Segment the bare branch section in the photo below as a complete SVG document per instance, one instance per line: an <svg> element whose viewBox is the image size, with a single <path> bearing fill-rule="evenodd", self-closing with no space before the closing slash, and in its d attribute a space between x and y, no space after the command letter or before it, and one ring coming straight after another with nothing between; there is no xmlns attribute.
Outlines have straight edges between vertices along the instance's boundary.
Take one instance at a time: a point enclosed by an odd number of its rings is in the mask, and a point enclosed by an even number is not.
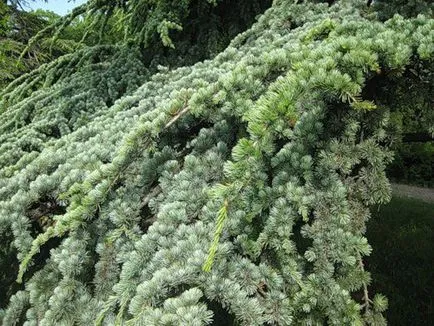
<svg viewBox="0 0 434 326"><path fill-rule="evenodd" d="M157 186L153 188L143 200L141 204L140 208L142 208L149 204L150 200L158 195L161 191L162 190L160 186Z"/></svg>
<svg viewBox="0 0 434 326"><path fill-rule="evenodd" d="M363 301L362 308L366 309L365 310L365 313L368 313L370 309L370 305L372 302L369 297L369 293L367 287L367 285L364 281L363 284ZM364 272L365 271L364 266L364 264L362 259L360 256L359 265L360 269Z"/></svg>

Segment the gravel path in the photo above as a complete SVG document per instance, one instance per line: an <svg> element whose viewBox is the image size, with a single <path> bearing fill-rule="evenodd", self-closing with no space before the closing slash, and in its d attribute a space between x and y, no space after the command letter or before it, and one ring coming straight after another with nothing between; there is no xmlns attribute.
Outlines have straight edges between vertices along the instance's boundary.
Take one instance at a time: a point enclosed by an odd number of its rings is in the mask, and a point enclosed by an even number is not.
<svg viewBox="0 0 434 326"><path fill-rule="evenodd" d="M392 193L399 196L403 197L407 197L420 199L424 201L430 202L434 202L434 189L432 188L426 188L407 185L401 184L392 184Z"/></svg>

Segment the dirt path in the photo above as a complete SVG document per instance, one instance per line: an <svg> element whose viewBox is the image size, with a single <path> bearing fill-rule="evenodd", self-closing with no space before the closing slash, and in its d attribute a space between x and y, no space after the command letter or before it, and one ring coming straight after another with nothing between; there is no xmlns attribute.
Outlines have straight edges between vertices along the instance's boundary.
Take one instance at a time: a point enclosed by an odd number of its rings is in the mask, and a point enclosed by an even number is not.
<svg viewBox="0 0 434 326"><path fill-rule="evenodd" d="M407 197L420 199L424 201L430 202L434 202L434 189L432 188L427 188L412 186L401 184L393 184L392 182L392 193L402 197Z"/></svg>

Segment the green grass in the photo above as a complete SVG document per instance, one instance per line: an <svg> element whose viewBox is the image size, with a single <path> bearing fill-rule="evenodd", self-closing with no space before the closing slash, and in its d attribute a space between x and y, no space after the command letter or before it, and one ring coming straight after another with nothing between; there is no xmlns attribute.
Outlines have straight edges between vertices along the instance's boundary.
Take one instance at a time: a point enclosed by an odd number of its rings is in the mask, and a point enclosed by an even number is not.
<svg viewBox="0 0 434 326"><path fill-rule="evenodd" d="M419 200L395 197L389 204L373 210L373 216L368 224L367 237L373 248L373 253L366 260L366 264L372 275L372 283L369 290L388 296L389 306L386 316L390 325L434 325L434 203L428 203Z"/></svg>

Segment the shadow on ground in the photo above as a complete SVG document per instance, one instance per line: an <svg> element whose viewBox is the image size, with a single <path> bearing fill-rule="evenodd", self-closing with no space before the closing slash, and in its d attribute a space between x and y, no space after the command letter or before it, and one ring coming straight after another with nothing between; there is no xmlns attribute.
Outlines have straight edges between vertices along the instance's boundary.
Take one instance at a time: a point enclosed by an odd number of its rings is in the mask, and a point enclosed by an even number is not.
<svg viewBox="0 0 434 326"><path fill-rule="evenodd" d="M370 243L373 248L373 253L365 260L373 280L370 290L377 293L381 293L387 296L389 300L389 308L386 314L389 325L432 325L434 317L434 202L429 202L418 199L402 197L394 197L388 205L373 209L372 213L373 217L368 223L367 236Z"/></svg>

